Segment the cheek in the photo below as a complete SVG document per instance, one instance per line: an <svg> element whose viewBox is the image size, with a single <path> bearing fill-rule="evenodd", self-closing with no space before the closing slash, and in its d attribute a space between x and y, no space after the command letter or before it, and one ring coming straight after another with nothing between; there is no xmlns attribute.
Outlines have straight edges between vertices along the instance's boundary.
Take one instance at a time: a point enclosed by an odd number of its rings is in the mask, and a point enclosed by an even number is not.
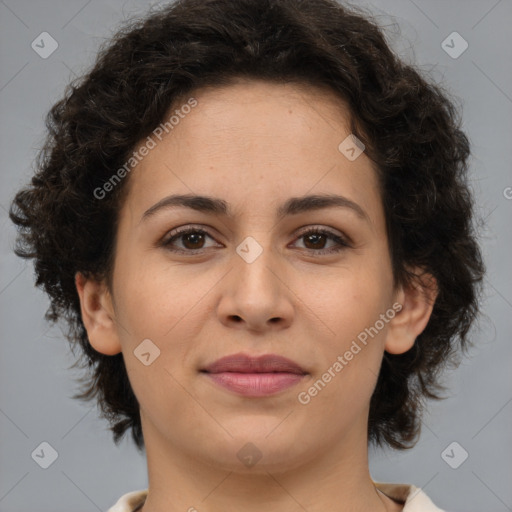
<svg viewBox="0 0 512 512"><path fill-rule="evenodd" d="M207 276L201 280L190 278L190 273L182 266L175 264L170 264L159 250L152 249L146 253L133 247L125 252L126 256L117 262L115 277L117 281L115 288L119 319L126 325L128 331L136 338L154 338L159 340L167 333L183 318L200 296L207 292L202 290L209 282Z"/></svg>
<svg viewBox="0 0 512 512"><path fill-rule="evenodd" d="M158 391L162 388L158 381L153 380L154 373L146 373L149 369L157 371L165 378L173 380L166 368L180 380L190 370L186 363L189 354L195 350L199 339L206 337L202 331L206 314L211 315L205 309L209 303L209 294L225 273L221 271L202 272L199 266L188 266L171 263L157 254L143 258L128 257L119 265L118 282L116 289L117 316L119 320L118 330L128 371L133 370L135 380L141 370L145 376L140 384L145 389L151 388L153 384ZM148 352L157 356L151 366L140 368L144 365L135 355ZM135 381L134 388L138 387Z"/></svg>
<svg viewBox="0 0 512 512"><path fill-rule="evenodd" d="M326 282L323 290L315 294L308 293L309 298L308 305L318 316L326 326L330 335L325 338L330 340L329 345L338 351L345 347L363 331L373 325L390 306L389 302L391 295L391 282L384 271L368 265L360 265L359 268L342 269L337 275L333 275Z"/></svg>
<svg viewBox="0 0 512 512"><path fill-rule="evenodd" d="M385 314L391 309L392 283L390 271L385 261L380 266L376 258L372 261L368 258L357 265L342 269L332 278L322 292L312 296L313 303L308 304L328 328L319 341L322 345L322 363L315 378L320 378L320 388L325 383L329 390L318 393L323 395L319 402L331 400L348 406L351 399L359 398L367 403L375 386L381 363L388 323L382 320L382 314L388 321L393 317Z"/></svg>
<svg viewBox="0 0 512 512"><path fill-rule="evenodd" d="M311 400L311 406L321 417L328 410L336 430L346 428L348 424L365 416L378 376L382 359L387 324L374 326L386 309L382 306L383 302L373 286L363 287L359 284L357 291L349 294L345 288L345 294L341 300L323 301L322 318L325 318L331 332L330 335L323 335L315 342L322 345L321 356L315 374L303 391L307 396L303 395L304 401Z"/></svg>
<svg viewBox="0 0 512 512"><path fill-rule="evenodd" d="M155 412L168 420L183 411L185 402L190 398L179 383L184 381L183 363L191 346L191 340L198 337L197 328L203 324L196 317L197 311L194 307L198 300L198 295L187 286L179 271L156 272L156 267L149 265L142 265L133 271L128 261L121 268L125 278L117 287L119 321L118 332L122 343L124 360L131 385L141 407L156 421ZM199 289L199 298L208 291Z"/></svg>

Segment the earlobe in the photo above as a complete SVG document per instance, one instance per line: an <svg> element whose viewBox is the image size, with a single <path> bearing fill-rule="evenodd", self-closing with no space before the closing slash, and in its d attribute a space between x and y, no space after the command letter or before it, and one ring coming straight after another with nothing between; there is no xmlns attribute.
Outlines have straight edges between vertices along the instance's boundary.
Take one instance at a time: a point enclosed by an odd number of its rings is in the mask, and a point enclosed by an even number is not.
<svg viewBox="0 0 512 512"><path fill-rule="evenodd" d="M392 320L389 323L389 327L384 348L388 353L395 354L400 354L405 352L412 348L416 339L423 331L427 325L431 315L438 292L438 288L435 278L429 274L422 274L421 277L417 274L418 278L414 282L409 285L401 287L397 295L397 301L402 307Z"/></svg>
<svg viewBox="0 0 512 512"><path fill-rule="evenodd" d="M115 313L113 308L111 296L105 283L91 278L86 278L82 273L77 272L75 276L75 284L80 299L81 313L82 320L86 329L91 346L97 351L106 355L115 355L121 352L121 346L117 331L115 319Z"/></svg>

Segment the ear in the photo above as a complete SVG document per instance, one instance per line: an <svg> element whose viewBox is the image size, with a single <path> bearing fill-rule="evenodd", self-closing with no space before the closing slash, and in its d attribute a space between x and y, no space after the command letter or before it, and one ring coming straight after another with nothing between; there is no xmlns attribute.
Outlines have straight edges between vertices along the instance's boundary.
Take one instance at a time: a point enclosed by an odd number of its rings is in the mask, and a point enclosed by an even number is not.
<svg viewBox="0 0 512 512"><path fill-rule="evenodd" d="M117 332L115 318L115 314L110 293L105 283L91 278L87 278L79 272L75 276L75 283L80 300L82 320L87 331L89 342L96 351L106 355L115 355L121 352L121 346Z"/></svg>
<svg viewBox="0 0 512 512"><path fill-rule="evenodd" d="M431 315L438 292L437 282L434 277L427 273L420 273L418 268L414 270L417 277L410 285L400 287L396 295L396 303L400 304L402 307L388 325L389 328L386 336L385 349L388 353L395 354L400 354L405 352L412 348L416 339L423 331L427 325Z"/></svg>

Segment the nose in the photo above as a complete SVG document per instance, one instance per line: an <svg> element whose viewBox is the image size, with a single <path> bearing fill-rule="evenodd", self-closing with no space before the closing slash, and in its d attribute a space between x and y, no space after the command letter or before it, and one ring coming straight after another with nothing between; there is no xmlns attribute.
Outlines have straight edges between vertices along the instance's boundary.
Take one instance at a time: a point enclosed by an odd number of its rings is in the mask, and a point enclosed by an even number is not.
<svg viewBox="0 0 512 512"><path fill-rule="evenodd" d="M283 265L280 264L276 255L268 246L264 248L250 240L247 246L240 244L233 256L233 265L230 271L221 282L221 296L217 312L222 323L228 327L257 332L263 332L270 329L275 330L283 329L289 326L293 319L294 310L293 301L294 296L290 286L290 279Z"/></svg>

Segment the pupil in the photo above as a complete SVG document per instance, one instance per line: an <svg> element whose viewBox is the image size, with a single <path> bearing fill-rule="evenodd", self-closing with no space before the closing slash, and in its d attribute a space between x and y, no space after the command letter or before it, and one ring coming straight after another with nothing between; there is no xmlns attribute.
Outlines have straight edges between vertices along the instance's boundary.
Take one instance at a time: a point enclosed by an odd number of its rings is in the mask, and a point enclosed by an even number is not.
<svg viewBox="0 0 512 512"><path fill-rule="evenodd" d="M324 235L320 234L312 234L307 237L309 240L313 239L313 245L318 245L316 244L321 243L320 240Z"/></svg>
<svg viewBox="0 0 512 512"><path fill-rule="evenodd" d="M185 238L188 241L192 239L192 245L196 245L198 242L200 243L203 236L202 234L198 233L193 233L186 235ZM198 248L196 247L191 247L194 248Z"/></svg>

